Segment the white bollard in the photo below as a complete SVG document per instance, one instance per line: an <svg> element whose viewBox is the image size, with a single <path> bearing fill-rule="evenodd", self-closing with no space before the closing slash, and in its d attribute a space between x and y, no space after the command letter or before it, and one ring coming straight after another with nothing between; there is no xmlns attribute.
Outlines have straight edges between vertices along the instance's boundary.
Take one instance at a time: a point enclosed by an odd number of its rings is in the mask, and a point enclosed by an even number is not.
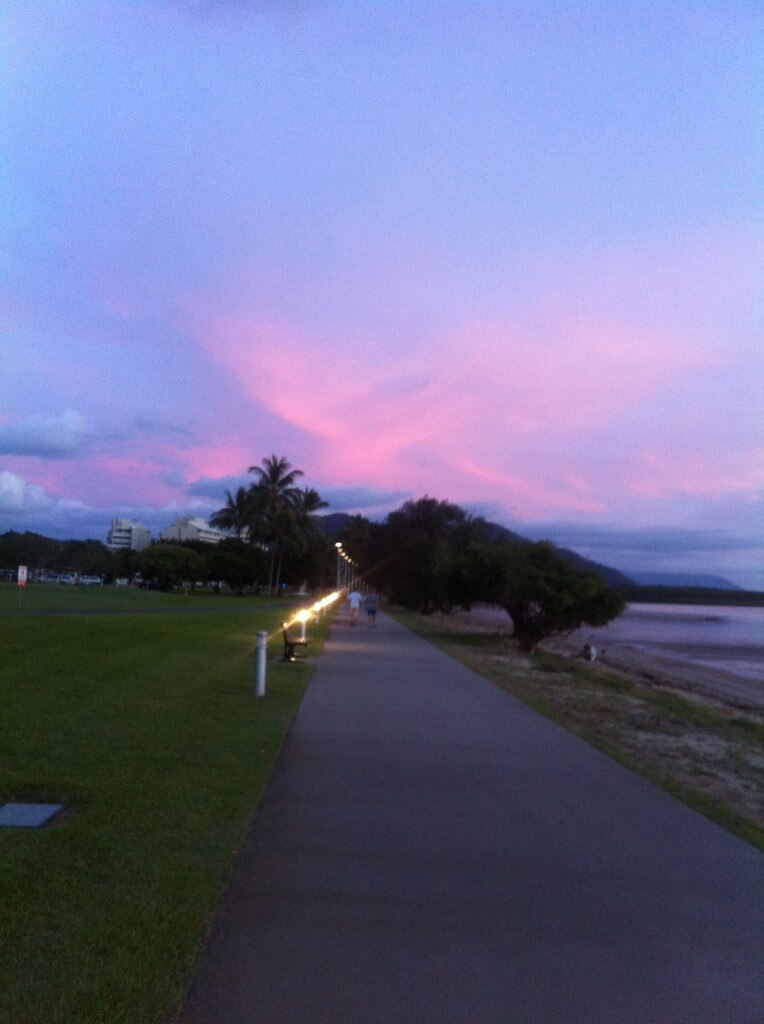
<svg viewBox="0 0 764 1024"><path fill-rule="evenodd" d="M255 697L261 697L265 696L266 688L266 658L268 634L266 631L258 631L256 635L255 658Z"/></svg>

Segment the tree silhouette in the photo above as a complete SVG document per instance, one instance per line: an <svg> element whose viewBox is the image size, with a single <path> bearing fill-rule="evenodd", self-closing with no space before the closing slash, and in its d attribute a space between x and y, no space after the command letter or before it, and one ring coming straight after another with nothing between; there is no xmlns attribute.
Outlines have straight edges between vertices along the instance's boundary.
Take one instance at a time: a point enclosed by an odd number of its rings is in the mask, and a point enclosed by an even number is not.
<svg viewBox="0 0 764 1024"><path fill-rule="evenodd" d="M255 474L257 479L251 490L255 505L258 509L258 522L262 529L263 538L270 546L271 554L269 576L269 590L272 594L278 587L284 551L295 536L295 514L299 501L300 490L295 484L297 478L304 475L302 471L293 467L286 458L273 455L262 460L261 465L249 467L249 472Z"/></svg>
<svg viewBox="0 0 764 1024"><path fill-rule="evenodd" d="M226 505L211 516L209 521L211 525L217 528L234 532L237 538L241 538L244 533L251 532L253 507L251 488L246 488L242 486L237 489L235 497L230 491L226 491Z"/></svg>

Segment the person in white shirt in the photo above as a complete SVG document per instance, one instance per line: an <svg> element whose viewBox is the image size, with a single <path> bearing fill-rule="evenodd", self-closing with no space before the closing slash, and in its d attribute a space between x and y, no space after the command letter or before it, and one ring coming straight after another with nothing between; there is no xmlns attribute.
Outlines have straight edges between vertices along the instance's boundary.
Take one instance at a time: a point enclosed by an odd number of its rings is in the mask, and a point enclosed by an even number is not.
<svg viewBox="0 0 764 1024"><path fill-rule="evenodd" d="M347 599L350 611L350 622L351 626L355 626L357 622L363 598L360 592L354 590L348 594L348 598Z"/></svg>

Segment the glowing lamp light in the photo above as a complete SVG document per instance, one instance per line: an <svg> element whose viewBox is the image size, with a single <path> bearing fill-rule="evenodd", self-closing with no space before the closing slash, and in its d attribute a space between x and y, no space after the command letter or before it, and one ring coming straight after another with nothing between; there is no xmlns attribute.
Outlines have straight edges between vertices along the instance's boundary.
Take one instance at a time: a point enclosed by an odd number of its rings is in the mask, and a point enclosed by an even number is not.
<svg viewBox="0 0 764 1024"><path fill-rule="evenodd" d="M305 622L310 619L311 615L311 611L307 610L300 610L295 617L296 621Z"/></svg>

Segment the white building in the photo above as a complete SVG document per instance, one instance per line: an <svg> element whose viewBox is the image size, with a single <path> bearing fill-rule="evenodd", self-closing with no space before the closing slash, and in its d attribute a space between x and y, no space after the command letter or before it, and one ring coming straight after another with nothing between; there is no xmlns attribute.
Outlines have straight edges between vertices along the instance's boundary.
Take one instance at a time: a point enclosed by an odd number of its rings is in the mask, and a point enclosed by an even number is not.
<svg viewBox="0 0 764 1024"><path fill-rule="evenodd" d="M169 527L162 531L159 536L160 540L172 542L192 540L205 542L211 544L218 544L224 537L223 532L210 526L206 521L198 517L185 516L180 518Z"/></svg>
<svg viewBox="0 0 764 1024"><path fill-rule="evenodd" d="M139 523L123 518L116 518L112 520L107 540L107 547L113 551L129 549L140 551L149 546L152 540L152 534L146 527Z"/></svg>

